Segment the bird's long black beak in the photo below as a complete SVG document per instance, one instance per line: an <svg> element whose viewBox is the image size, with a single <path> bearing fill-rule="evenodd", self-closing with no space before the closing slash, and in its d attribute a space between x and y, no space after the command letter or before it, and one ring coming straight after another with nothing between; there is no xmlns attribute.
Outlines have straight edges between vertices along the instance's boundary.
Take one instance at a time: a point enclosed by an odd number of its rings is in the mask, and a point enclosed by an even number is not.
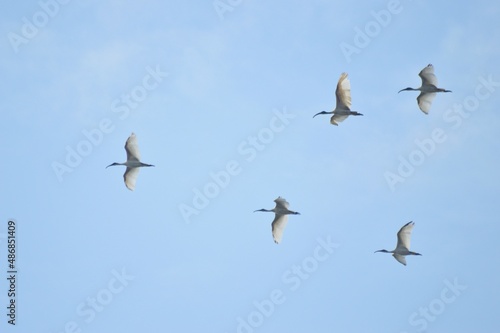
<svg viewBox="0 0 500 333"><path fill-rule="evenodd" d="M324 114L325 114L325 111L322 111L318 113L313 116L313 118L317 116L317 115Z"/></svg>

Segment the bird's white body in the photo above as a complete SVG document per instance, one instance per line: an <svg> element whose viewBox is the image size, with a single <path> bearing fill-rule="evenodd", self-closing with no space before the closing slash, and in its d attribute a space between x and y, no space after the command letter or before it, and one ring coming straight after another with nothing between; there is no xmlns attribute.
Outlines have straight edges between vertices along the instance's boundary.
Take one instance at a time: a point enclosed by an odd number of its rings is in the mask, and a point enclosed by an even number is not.
<svg viewBox="0 0 500 333"><path fill-rule="evenodd" d="M422 81L421 87L417 88L413 88L409 87L401 90L398 92L405 91L420 91L417 101L420 110L426 114L428 114L429 111L437 92L451 92L451 91L437 87L438 83L437 78L434 73L434 68L432 64L430 64L423 69L422 69L419 75Z"/></svg>
<svg viewBox="0 0 500 333"><path fill-rule="evenodd" d="M273 201L277 204L274 209L269 210L263 209L255 211L273 212L275 213L275 217L272 223L272 233L275 243L280 244L284 230L288 222L288 215L292 214L295 215L299 215L300 213L292 211L288 209L289 203L283 198L279 197Z"/></svg>
<svg viewBox="0 0 500 333"><path fill-rule="evenodd" d="M140 160L140 152L138 147L136 135L132 133L127 140L125 145L125 149L127 154L127 161L123 163L114 163L107 166L107 167L111 166L122 165L127 167L125 172L123 176L125 184L128 189L132 191L135 189L135 185L139 171L139 167L151 167L155 165L153 165L142 163Z"/></svg>
<svg viewBox="0 0 500 333"><path fill-rule="evenodd" d="M131 168L135 168L143 166L143 163L139 161L134 160L128 161L127 161L124 163L121 164Z"/></svg>
<svg viewBox="0 0 500 333"><path fill-rule="evenodd" d="M336 97L336 106L334 110L330 112L323 111L313 116L314 117L320 114L333 114L330 120L331 124L337 126L341 122L345 120L348 116L353 115L363 115L355 111L350 111L351 103L351 92L350 81L347 73L342 73L339 79L335 93Z"/></svg>
<svg viewBox="0 0 500 333"><path fill-rule="evenodd" d="M405 256L410 255L422 255L420 254L409 250L410 246L411 233L413 229L415 222L410 221L401 228L397 234L397 245L395 249L391 251L384 250L374 251L377 252L392 253L393 256L397 261L406 266L406 261Z"/></svg>

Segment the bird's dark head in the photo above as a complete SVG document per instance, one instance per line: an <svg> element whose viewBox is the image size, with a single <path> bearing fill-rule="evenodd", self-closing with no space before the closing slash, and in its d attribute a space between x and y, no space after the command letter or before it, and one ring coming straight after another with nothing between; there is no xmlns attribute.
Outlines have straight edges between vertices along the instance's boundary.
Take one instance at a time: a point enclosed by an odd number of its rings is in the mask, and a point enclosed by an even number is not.
<svg viewBox="0 0 500 333"><path fill-rule="evenodd" d="M386 253L390 253L390 252L384 249L376 251L373 253L381 252Z"/></svg>
<svg viewBox="0 0 500 333"><path fill-rule="evenodd" d="M106 168L110 167L111 166L115 166L120 165L120 164L116 162L114 163L113 163L107 166Z"/></svg>
<svg viewBox="0 0 500 333"><path fill-rule="evenodd" d="M273 210L261 209L257 210L253 211L255 212L273 212Z"/></svg>
<svg viewBox="0 0 500 333"><path fill-rule="evenodd" d="M409 87L402 89L399 91L397 92L399 93L403 91L408 91L415 90L413 88Z"/></svg>
<svg viewBox="0 0 500 333"><path fill-rule="evenodd" d="M324 114L329 114L325 111L322 111L318 113L313 116L313 118L317 116L317 115Z"/></svg>

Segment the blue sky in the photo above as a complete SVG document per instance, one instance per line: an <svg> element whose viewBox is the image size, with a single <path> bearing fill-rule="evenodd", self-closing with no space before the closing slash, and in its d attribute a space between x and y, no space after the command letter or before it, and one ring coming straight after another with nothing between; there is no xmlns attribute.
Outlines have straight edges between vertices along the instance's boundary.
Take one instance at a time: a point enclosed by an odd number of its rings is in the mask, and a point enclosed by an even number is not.
<svg viewBox="0 0 500 333"><path fill-rule="evenodd" d="M500 295L497 245L500 185L499 166L500 45L499 6L496 1L450 3L406 0L347 2L319 1L197 1L178 3L151 0L124 4L118 1L72 0L44 0L2 5L1 15L2 145L0 260L7 267L7 220L16 220L17 254L17 327L8 324L5 313L0 325L5 332L279 332L497 332ZM312 117L315 113L335 107L334 89L342 71L350 74L353 109L365 115L349 118L335 128L326 116ZM157 166L141 170L134 193L124 188L122 167L105 168L109 163L125 161L124 143L132 131L137 135L143 161ZM403 88L420 86L419 70L432 62L441 87L454 92L437 96L427 117L418 109L415 92L396 92ZM259 208L273 208L276 197L284 196L301 215L291 216L280 245L272 242L270 213L252 213ZM414 220L411 249L424 255L408 258L406 268L388 255L372 251L394 248L399 227ZM0 284L2 309L9 304L7 279Z"/></svg>

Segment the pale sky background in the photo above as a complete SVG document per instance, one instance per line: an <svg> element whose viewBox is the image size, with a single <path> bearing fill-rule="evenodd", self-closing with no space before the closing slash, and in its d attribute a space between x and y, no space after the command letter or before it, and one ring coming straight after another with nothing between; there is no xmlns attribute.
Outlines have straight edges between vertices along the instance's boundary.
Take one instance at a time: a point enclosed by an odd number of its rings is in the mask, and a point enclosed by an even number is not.
<svg viewBox="0 0 500 333"><path fill-rule="evenodd" d="M54 0L2 2L0 51L2 80L1 116L0 263L6 277L7 253L6 237L8 219L17 220L17 327L7 324L7 279L0 281L1 332L59 333L64 332L385 332L500 332L499 207L500 47L500 4L494 0L474 2L386 1L238 1L220 0L218 13L212 1L119 1L73 0L61 5ZM341 72L348 72L352 89L352 108L365 116L349 118L337 127L330 125L328 116L311 117L335 106L334 90ZM441 87L454 92L437 96L427 117L417 108L417 92L396 93L404 87L420 87L419 70L432 62ZM105 168L109 163L125 161L124 143L132 131L137 135L143 161L157 166L141 170L134 193L123 185L124 167ZM277 196L285 197L300 215L290 217L281 245L274 244L271 234L272 213L252 213L259 208L272 209ZM410 220L415 221L411 249L424 255L408 258L406 268L387 254L372 252L395 247L397 230ZM230 163L237 168L219 188L210 175L220 174ZM438 130L441 140L426 155L416 142L428 142ZM403 163L412 163L391 188L385 175L396 174ZM66 162L69 149L87 154L71 167ZM198 204L197 213L184 218L179 208L193 205ZM203 208L194 192L212 191ZM53 165L66 166L68 172L57 175ZM335 242L330 254L319 244ZM94 143L89 142L84 132L95 133ZM96 134L103 122L108 133ZM123 273L128 277L121 282L114 277ZM147 75L156 70L157 82ZM358 32L370 33L364 41ZM281 122L276 114L289 115Z"/></svg>

